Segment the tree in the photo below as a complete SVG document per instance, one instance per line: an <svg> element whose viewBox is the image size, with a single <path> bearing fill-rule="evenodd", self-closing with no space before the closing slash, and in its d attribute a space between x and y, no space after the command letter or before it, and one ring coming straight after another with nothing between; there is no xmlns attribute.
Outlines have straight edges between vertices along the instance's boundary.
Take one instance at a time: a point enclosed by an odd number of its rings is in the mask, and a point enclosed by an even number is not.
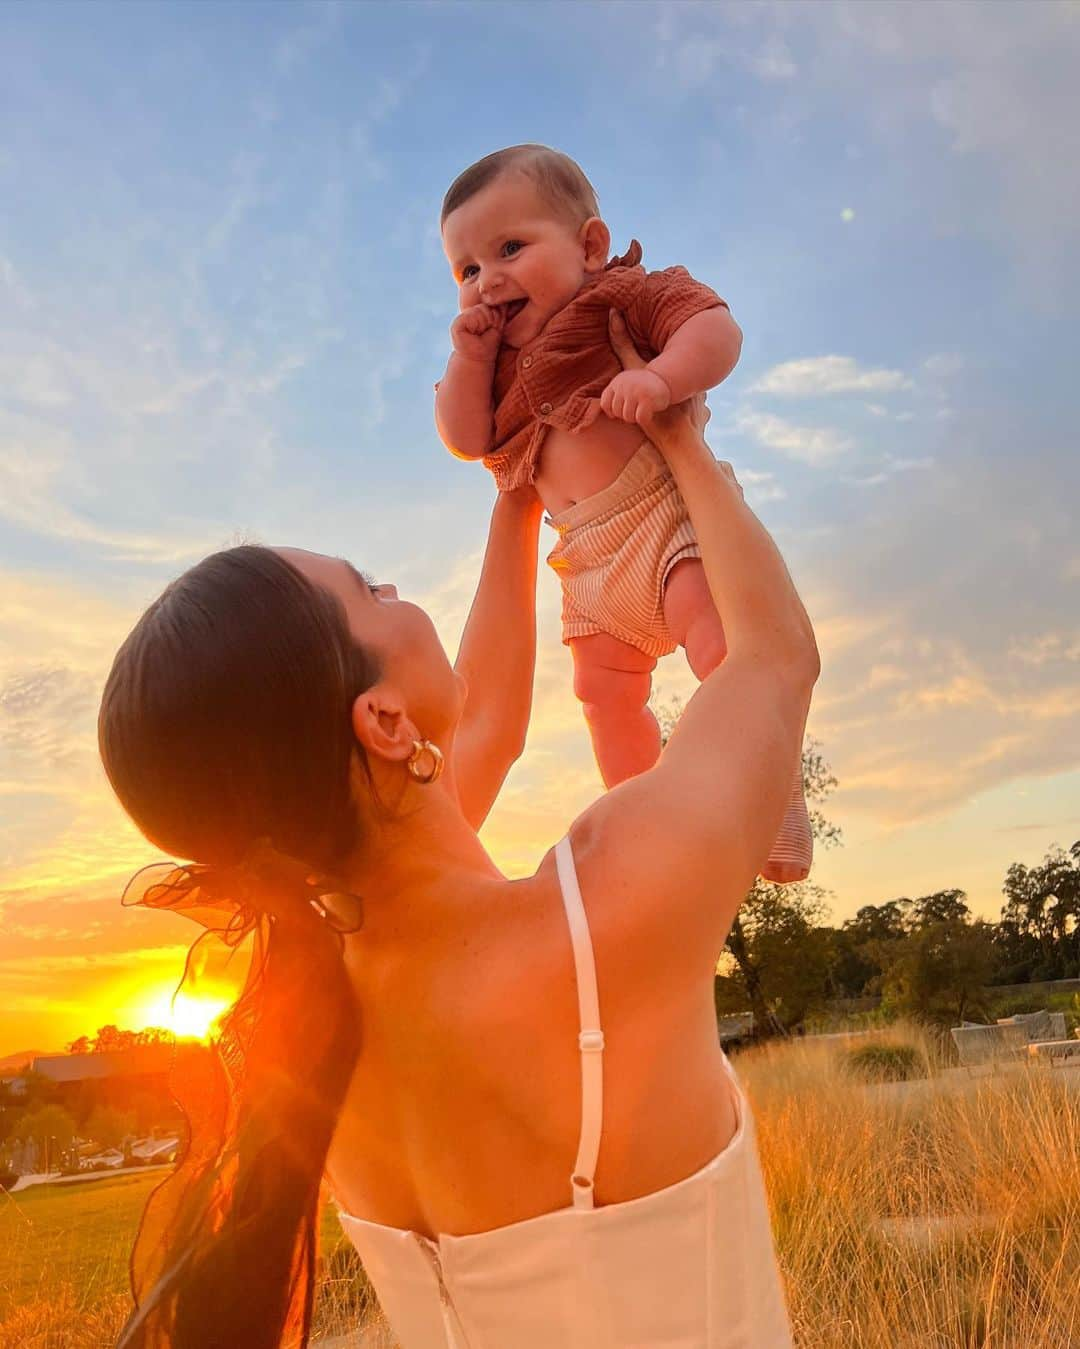
<svg viewBox="0 0 1080 1349"><path fill-rule="evenodd" d="M20 1076L22 1084L18 1102L26 1113L43 1105L50 1104L56 1100L58 1093L56 1083L50 1078L38 1072L28 1070Z"/></svg>
<svg viewBox="0 0 1080 1349"><path fill-rule="evenodd" d="M122 1030L111 1024L99 1028L93 1037L84 1035L66 1045L67 1053L76 1054L117 1052L145 1046L174 1043L176 1037L173 1031L159 1027L148 1027L138 1031Z"/></svg>
<svg viewBox="0 0 1080 1349"><path fill-rule="evenodd" d="M867 984L881 971L868 957L862 944L856 941L845 925L838 928L830 926L820 928L825 949L828 969L827 982L829 998L857 998L866 994Z"/></svg>
<svg viewBox="0 0 1080 1349"><path fill-rule="evenodd" d="M913 927L902 939L878 946L884 963L881 985L883 1005L888 1011L948 1026L987 1012L987 991L994 965L992 926L984 922L950 918Z"/></svg>
<svg viewBox="0 0 1080 1349"><path fill-rule="evenodd" d="M1004 963L1017 965L1015 972L1034 980L1076 977L1080 972L1080 844L1079 840L1066 852L1058 846L1046 854L1042 863L1031 868L1016 862L1009 867L1003 887L1006 902L1002 909L998 947Z"/></svg>
<svg viewBox="0 0 1080 1349"><path fill-rule="evenodd" d="M848 988L849 994L854 996L878 989L883 971L883 962L890 946L901 941L910 930L910 918L913 902L908 898L902 897L877 905L863 905L854 917L843 922L842 931L847 941L850 957L845 963L850 981L862 977L856 990L849 981Z"/></svg>
<svg viewBox="0 0 1080 1349"><path fill-rule="evenodd" d="M949 889L919 898L913 903L910 913L910 927L914 930L943 922L966 922L972 917L965 892L958 889Z"/></svg>
<svg viewBox="0 0 1080 1349"><path fill-rule="evenodd" d="M759 878L744 899L734 921L724 950L734 963L733 975L755 1017L755 1029L762 1035L774 1034L799 1024L810 1010L825 999L829 993L830 943L819 925L826 909L824 889L807 881L781 886ZM819 742L808 736L802 755L803 786L816 847L840 846L842 832L815 807L834 790L838 782L821 754Z"/></svg>
<svg viewBox="0 0 1080 1349"><path fill-rule="evenodd" d="M68 1111L57 1105L46 1105L26 1113L15 1126L12 1136L21 1140L32 1140L37 1145L39 1161L46 1171L58 1165L61 1154L71 1148L76 1132L75 1123Z"/></svg>
<svg viewBox="0 0 1080 1349"><path fill-rule="evenodd" d="M92 1043L92 1052L99 1053L127 1050L135 1046L135 1032L128 1030L120 1030L117 1026L109 1024L98 1029Z"/></svg>
<svg viewBox="0 0 1080 1349"><path fill-rule="evenodd" d="M858 945L867 945L872 942L899 940L908 932L910 925L910 915L913 905L910 899L904 897L876 905L865 905L858 910L855 917L844 922L844 928Z"/></svg>
<svg viewBox="0 0 1080 1349"><path fill-rule="evenodd" d="M861 991L880 990L884 973L900 953L901 944L912 934L941 922L967 922L971 916L965 892L958 889L947 889L915 899L901 897L876 905L864 905L842 927L850 943L854 959L849 962L849 968L864 974Z"/></svg>
<svg viewBox="0 0 1080 1349"><path fill-rule="evenodd" d="M136 1044L140 1046L150 1046L164 1044L173 1044L176 1040L176 1034L171 1030L159 1027L147 1027L135 1033Z"/></svg>
<svg viewBox="0 0 1080 1349"><path fill-rule="evenodd" d="M719 978L726 982L727 996L719 999L732 1010L749 1005L753 1013L758 1034L776 1034L800 1023L811 1009L827 997L830 949L826 930L816 924L824 911L823 890L804 882L783 887L759 880L748 894L734 920L725 948L726 970Z"/></svg>
<svg viewBox="0 0 1080 1349"><path fill-rule="evenodd" d="M124 1114L109 1107L97 1106L93 1109L84 1129L85 1136L105 1148L118 1148L125 1138L134 1132L134 1120L131 1114Z"/></svg>

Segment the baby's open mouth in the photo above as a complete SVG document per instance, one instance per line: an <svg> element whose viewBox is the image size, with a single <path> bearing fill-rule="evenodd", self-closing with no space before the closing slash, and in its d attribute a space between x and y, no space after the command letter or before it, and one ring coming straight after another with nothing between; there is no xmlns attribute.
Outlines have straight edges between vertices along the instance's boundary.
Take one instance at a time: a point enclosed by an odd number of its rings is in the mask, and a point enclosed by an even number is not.
<svg viewBox="0 0 1080 1349"><path fill-rule="evenodd" d="M506 323L510 323L525 306L528 301L523 298L508 302L504 307L505 319Z"/></svg>

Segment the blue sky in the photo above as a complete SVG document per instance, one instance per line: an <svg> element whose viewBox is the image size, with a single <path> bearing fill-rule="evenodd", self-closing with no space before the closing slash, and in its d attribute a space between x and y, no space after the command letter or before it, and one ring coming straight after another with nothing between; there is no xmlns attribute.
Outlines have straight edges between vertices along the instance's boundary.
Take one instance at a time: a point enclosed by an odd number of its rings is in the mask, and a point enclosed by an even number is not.
<svg viewBox="0 0 1080 1349"><path fill-rule="evenodd" d="M96 763L92 722L111 654L143 606L190 560L239 536L342 553L429 606L453 649L471 592L493 490L483 468L453 461L432 431L431 386L443 368L455 302L436 227L442 192L461 167L496 147L536 139L570 152L592 177L618 249L637 236L651 268L682 263L728 298L746 337L740 366L714 394L710 436L781 545L818 628L825 667L809 725L841 782L827 812L844 827L845 847L821 858L815 874L842 919L862 903L960 885L980 912L996 914L1005 867L1080 835L1080 546L1075 539L1079 170L1074 144L1080 12L1076 4L452 4L0 3L0 904L6 938L0 980L29 1025L47 1012L34 969L83 976L88 940L104 982L160 933L164 963L177 933L115 914L116 878L147 855L110 800ZM486 835L509 872L529 868L599 788L558 635L556 581L541 571L541 643L534 731ZM692 681L674 657L659 673L664 692L688 692Z"/></svg>

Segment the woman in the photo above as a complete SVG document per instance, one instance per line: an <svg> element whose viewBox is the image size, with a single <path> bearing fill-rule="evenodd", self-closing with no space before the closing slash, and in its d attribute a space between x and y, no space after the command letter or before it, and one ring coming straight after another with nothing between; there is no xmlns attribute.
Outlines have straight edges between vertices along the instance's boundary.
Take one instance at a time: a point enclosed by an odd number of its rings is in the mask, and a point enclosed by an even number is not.
<svg viewBox="0 0 1080 1349"><path fill-rule="evenodd" d="M475 834L523 740L532 670L537 503L501 498L457 667L452 669L425 614L338 560L290 550L234 549L193 567L146 613L118 654L102 700L101 755L120 800L153 843L199 862L146 889L145 902L186 909L233 941L254 927L259 943L248 986L226 1029L221 1076L204 1083L185 1163L149 1204L134 1259L137 1307L121 1343L199 1349L303 1343L309 1325L319 1183L324 1175L403 1349L620 1349L624 1346L782 1346L791 1344L747 1105L716 1039L712 975L731 923L778 830L819 664L811 626L775 546L703 439L704 405L668 411L644 428L665 454L687 503L728 640L728 659L695 693L657 766L596 800L528 879L506 881ZM615 344L625 367L641 363L621 336Z"/></svg>

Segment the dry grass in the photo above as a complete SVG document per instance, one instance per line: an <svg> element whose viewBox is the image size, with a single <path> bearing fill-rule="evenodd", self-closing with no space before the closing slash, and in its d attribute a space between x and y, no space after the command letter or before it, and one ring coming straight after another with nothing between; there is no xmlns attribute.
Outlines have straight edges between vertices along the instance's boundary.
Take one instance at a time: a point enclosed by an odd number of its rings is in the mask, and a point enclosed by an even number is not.
<svg viewBox="0 0 1080 1349"><path fill-rule="evenodd" d="M158 1171L150 1174L131 1174L79 1184L34 1187L9 1196L0 1190L0 1349L103 1349L114 1344L129 1312L128 1256L145 1199L164 1174ZM322 1226L323 1267L314 1327L318 1336L339 1335L379 1315L373 1294L333 1212L327 1207Z"/></svg>
<svg viewBox="0 0 1080 1349"><path fill-rule="evenodd" d="M805 1040L755 1049L740 1056L736 1065L753 1098L762 1157L799 1349L1066 1349L1080 1341L1080 1069L1034 1064L972 1078L944 1068L937 1045L909 1027L881 1033L881 1040L918 1045L930 1075L924 1080L867 1087L845 1068L843 1042ZM113 1343L127 1311L125 1256L151 1176L49 1188L0 1199L0 1349L101 1349ZM378 1311L355 1256L329 1211L323 1226L324 1264L316 1322L318 1336L344 1334Z"/></svg>
<svg viewBox="0 0 1080 1349"><path fill-rule="evenodd" d="M762 1158L797 1339L807 1349L1057 1349L1080 1344L1080 1075L1075 1069L1021 1065L978 1078L940 1069L938 1046L913 1029L900 1029L882 1037L920 1045L934 1074L928 1080L867 1088L844 1070L842 1046L810 1040L762 1048L739 1057L738 1067L754 1101Z"/></svg>

